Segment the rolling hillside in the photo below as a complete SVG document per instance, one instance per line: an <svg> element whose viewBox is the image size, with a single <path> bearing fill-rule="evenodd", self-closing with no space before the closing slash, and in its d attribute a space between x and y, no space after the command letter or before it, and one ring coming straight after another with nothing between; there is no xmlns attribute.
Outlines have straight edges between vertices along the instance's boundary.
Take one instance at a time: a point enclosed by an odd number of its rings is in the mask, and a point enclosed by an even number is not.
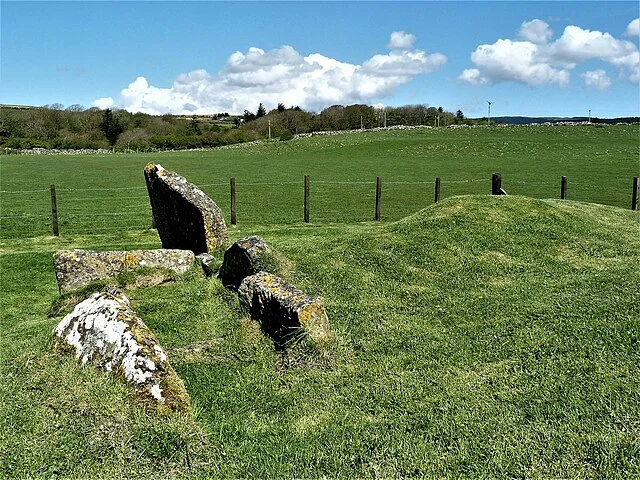
<svg viewBox="0 0 640 480"><path fill-rule="evenodd" d="M193 416L156 417L147 415L119 382L50 352L51 330L70 306L59 302L50 253L59 246L54 238L13 244L2 252L0 387L0 474L5 477L246 477L528 477L632 478L640 475L638 443L640 296L638 292L640 253L638 212L592 204L482 195L452 197L395 222L381 224L260 226L232 228L232 239L258 233L273 246L281 258L280 274L304 290L324 296L336 340L325 345L302 344L282 356L239 311L234 296L195 270L174 284L134 289L134 279L120 279L139 314L156 333L192 398ZM67 237L64 242L78 247L131 248L160 246L153 230L108 237Z"/></svg>

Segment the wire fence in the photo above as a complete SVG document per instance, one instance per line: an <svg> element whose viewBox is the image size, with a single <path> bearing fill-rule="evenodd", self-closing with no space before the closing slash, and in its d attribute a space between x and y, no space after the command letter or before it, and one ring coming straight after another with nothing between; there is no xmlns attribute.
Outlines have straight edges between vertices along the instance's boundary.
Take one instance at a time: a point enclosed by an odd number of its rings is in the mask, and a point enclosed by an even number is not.
<svg viewBox="0 0 640 480"><path fill-rule="evenodd" d="M458 179L440 178L438 188L433 180L382 180L378 190L376 180L330 181L326 180L310 181L309 197L304 201L303 181L261 182L232 182L235 188L237 223L248 225L283 225L300 223L304 220L303 203L307 205L309 218L312 223L353 223L373 221L379 213L381 220L396 221L437 201L436 190L440 199L458 195L492 193L492 179L488 174L486 178ZM146 187L92 188L58 188L55 192L57 206L52 210L51 189L0 190L0 240L19 240L54 234L55 212L60 235L99 235L152 228L152 214ZM531 179L505 178L504 187L510 195L524 195L536 198L563 198L560 179L554 182ZM604 190L602 185L569 180L567 199L612 204L620 203L598 195ZM230 223L230 183L205 183L197 186L220 206L228 223ZM637 176L631 193L629 178L620 178L608 189L617 191L618 198L625 191L632 194L631 208L637 209L638 198Z"/></svg>

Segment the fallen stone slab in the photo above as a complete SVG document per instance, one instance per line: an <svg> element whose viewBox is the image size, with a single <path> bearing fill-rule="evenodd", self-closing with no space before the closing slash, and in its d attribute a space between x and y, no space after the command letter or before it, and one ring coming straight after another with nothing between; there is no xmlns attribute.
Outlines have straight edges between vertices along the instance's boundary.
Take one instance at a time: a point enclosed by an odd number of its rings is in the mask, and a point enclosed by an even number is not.
<svg viewBox="0 0 640 480"><path fill-rule="evenodd" d="M180 274L186 272L195 262L195 256L192 251L171 249L159 249L155 250L112 251L100 252L88 250L67 250L59 251L54 254L54 267L60 292L81 287L86 285L93 281L110 278L123 272L145 266L151 268L163 267Z"/></svg>
<svg viewBox="0 0 640 480"><path fill-rule="evenodd" d="M241 307L250 314L251 318L259 322L264 333L270 336L273 340L277 349L284 349L288 344L302 335L307 334L314 339L319 340L326 338L328 331L328 318L323 303L322 298L309 296L272 274L265 272L260 272L254 275L246 277L242 282L238 290L238 294Z"/></svg>
<svg viewBox="0 0 640 480"><path fill-rule="evenodd" d="M264 260L266 255L269 251L269 247L263 240L256 236L250 236L239 240L233 244L225 251L222 265L219 272L218 279L227 287L237 291L244 278L266 270Z"/></svg>
<svg viewBox="0 0 640 480"><path fill-rule="evenodd" d="M152 209L153 219L164 248L170 248L191 250L196 254L205 253L216 250L226 245L228 238L227 228L221 211L214 201L198 188L176 173L165 170L162 166L150 163L144 169L147 188Z"/></svg>
<svg viewBox="0 0 640 480"><path fill-rule="evenodd" d="M114 288L107 291L96 293L77 305L54 329L54 347L57 351L71 353L83 364L90 362L105 371L112 372L134 388L137 393L163 410L176 411L189 411L189 398L183 383L168 362L167 357L154 334L131 309L129 299L120 291Z"/></svg>

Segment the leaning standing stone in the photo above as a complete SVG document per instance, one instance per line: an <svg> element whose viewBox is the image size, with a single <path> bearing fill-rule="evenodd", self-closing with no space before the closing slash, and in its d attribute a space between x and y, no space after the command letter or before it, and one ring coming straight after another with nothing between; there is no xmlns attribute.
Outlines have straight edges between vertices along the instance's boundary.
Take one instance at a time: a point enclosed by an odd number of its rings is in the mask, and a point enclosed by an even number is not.
<svg viewBox="0 0 640 480"><path fill-rule="evenodd" d="M241 307L247 311L253 319L259 322L263 331L273 339L277 348L285 348L288 343L305 333L317 340L326 338L328 331L328 319L321 297L311 297L287 283L282 279L266 272L260 272L244 279L238 290L239 299Z"/></svg>
<svg viewBox="0 0 640 480"><path fill-rule="evenodd" d="M135 391L146 399L153 402L162 408L172 411L187 411L189 407L189 398L183 383L168 362L166 355L154 334L131 309L128 299L118 288L94 294L76 306L72 312L63 318L54 331L56 350L71 353L84 364L88 362L95 364L99 368L113 373L134 387Z"/></svg>
<svg viewBox="0 0 640 480"><path fill-rule="evenodd" d="M161 239L163 248L171 248L191 250L196 254L204 253L215 250L225 245L228 239L227 228L220 208L203 192L184 178L176 173L165 170L159 165L149 163L145 168L145 177L155 226Z"/></svg>
<svg viewBox="0 0 640 480"><path fill-rule="evenodd" d="M126 271L145 266L150 268L161 267L166 268L180 274L186 272L195 262L195 257L192 251L169 249L97 252L89 250L76 250L57 251L54 255L54 267L59 288L61 292L67 290L82 287L93 281L107 279Z"/></svg>
<svg viewBox="0 0 640 480"><path fill-rule="evenodd" d="M268 246L263 240L256 236L250 236L237 241L225 251L223 262L218 277L221 282L227 287L237 290L243 279L266 269L263 260L265 255L269 250Z"/></svg>

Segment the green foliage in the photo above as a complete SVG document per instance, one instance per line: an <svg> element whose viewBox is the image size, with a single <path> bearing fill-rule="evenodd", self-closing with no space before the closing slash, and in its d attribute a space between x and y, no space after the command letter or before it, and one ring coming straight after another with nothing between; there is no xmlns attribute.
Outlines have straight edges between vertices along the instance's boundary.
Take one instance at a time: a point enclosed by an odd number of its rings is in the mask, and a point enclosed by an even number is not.
<svg viewBox="0 0 640 480"><path fill-rule="evenodd" d="M194 136L200 135L201 131L199 123L196 117L192 117L192 118L189 123L188 130L191 135L196 135Z"/></svg>
<svg viewBox="0 0 640 480"><path fill-rule="evenodd" d="M298 106L288 108L282 103L268 113L261 102L255 114L247 110L240 117L230 117L228 113L219 113L210 118L196 117L183 117L170 114L155 116L142 113L133 114L123 110L100 110L94 107L86 110L80 105L73 105L63 110L59 104L38 108L3 108L0 129L0 145L10 151L36 147L64 149L97 149L111 146L117 151L134 151L139 152L216 147L248 139L265 138L269 135L269 122L271 122L271 136L278 137L287 129L294 134L325 130L347 130L378 127L386 125L436 125L445 126L454 122L453 114L423 105L415 105L379 110L367 105L332 106L317 115L304 111ZM246 133L242 134L226 132L232 125Z"/></svg>
<svg viewBox="0 0 640 480"><path fill-rule="evenodd" d="M100 129L104 134L107 139L111 145L115 145L118 137L124 130L118 119L114 117L113 113L110 109L106 109L103 113L102 121L100 125Z"/></svg>
<svg viewBox="0 0 640 480"><path fill-rule="evenodd" d="M281 141L287 141L293 139L293 135L291 131L289 130L285 130L280 134L279 139Z"/></svg>

